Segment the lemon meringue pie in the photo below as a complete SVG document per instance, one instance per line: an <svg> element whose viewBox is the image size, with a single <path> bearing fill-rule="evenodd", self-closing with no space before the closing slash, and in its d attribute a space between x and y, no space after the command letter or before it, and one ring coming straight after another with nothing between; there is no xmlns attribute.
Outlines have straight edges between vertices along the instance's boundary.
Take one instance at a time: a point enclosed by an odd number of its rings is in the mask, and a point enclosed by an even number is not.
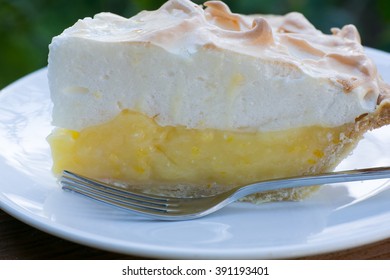
<svg viewBox="0 0 390 280"><path fill-rule="evenodd" d="M103 13L81 20L53 39L50 48L48 70L49 83L53 105L53 124L57 127L49 137L54 162L53 171L57 174L66 169L91 177L120 183L125 186L137 186L145 191L179 196L199 196L212 194L234 186L274 178L330 171L351 152L365 132L390 123L389 86L382 81L373 62L367 57L361 44L358 31L351 25L331 29L332 34L324 34L315 28L303 15L294 12L283 16L234 14L222 1L210 1L201 6L186 0L170 0L157 10L142 12L129 19L109 13ZM283 191L254 195L246 199L254 201L302 199L315 189L308 187L292 191Z"/></svg>

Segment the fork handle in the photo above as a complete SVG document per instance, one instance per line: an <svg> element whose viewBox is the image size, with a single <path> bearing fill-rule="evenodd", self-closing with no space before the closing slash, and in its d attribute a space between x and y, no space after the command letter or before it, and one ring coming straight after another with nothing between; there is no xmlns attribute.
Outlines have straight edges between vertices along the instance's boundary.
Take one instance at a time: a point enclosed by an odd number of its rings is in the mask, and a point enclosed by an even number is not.
<svg viewBox="0 0 390 280"><path fill-rule="evenodd" d="M293 177L285 178L253 183L244 187L233 189L234 194L231 196L236 199L239 199L251 194L262 192L284 189L307 186L337 183L370 180L383 179L390 178L390 166L386 167L381 167L360 169L325 173L317 175L312 175Z"/></svg>

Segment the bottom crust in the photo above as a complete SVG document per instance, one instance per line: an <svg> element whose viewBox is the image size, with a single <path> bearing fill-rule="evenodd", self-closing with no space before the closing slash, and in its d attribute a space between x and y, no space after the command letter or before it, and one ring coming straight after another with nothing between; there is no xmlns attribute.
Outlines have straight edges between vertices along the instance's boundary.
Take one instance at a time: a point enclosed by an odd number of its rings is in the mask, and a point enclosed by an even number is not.
<svg viewBox="0 0 390 280"><path fill-rule="evenodd" d="M263 180L310 174L316 174L333 170L353 149L366 131L380 125L376 120L381 119L374 115L363 116L354 123L332 128L315 126L274 132L231 132L208 129L204 130L187 129L183 127L161 127L153 119L138 113L125 110L110 122L78 132L64 129L56 129L48 138L52 151L54 165L53 170L55 174L60 174L62 170L69 170L93 178L116 183L126 188L134 188L146 192L178 197L195 197L212 195L239 185L243 185ZM300 200L308 196L319 188L315 186L253 194L242 200L256 203L268 201L293 200Z"/></svg>

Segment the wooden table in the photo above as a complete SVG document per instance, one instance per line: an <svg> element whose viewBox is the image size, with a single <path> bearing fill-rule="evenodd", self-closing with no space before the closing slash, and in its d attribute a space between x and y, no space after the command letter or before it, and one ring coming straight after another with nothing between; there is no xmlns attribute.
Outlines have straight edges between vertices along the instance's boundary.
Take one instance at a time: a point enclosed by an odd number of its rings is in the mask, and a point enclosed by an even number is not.
<svg viewBox="0 0 390 280"><path fill-rule="evenodd" d="M32 259L39 260L53 259L60 260L89 259L93 260L106 259L114 260L135 259L145 259L141 257L118 254L96 249L81 245L50 235L25 224L12 217L6 213L0 210L0 260L28 260ZM342 251L303 258L300 259L390 259L390 238L385 240L356 248Z"/></svg>

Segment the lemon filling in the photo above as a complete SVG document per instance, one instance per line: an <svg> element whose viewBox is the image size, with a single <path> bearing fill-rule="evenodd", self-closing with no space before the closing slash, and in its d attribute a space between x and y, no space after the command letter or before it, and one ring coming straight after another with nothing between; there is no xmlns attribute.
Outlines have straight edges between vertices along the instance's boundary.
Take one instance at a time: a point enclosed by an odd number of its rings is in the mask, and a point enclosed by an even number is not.
<svg viewBox="0 0 390 280"><path fill-rule="evenodd" d="M331 128L315 126L272 132L233 132L210 129L188 129L184 127L159 126L154 119L133 111L124 110L114 119L104 124L87 128L79 132L66 129L56 129L48 138L52 151L54 164L53 169L57 174L65 169L77 172L90 177L108 179L116 181L148 185L159 184L186 184L207 187L214 185L231 186L267 179L308 173L312 170L327 170L338 163L328 159L330 153L339 153L331 147L337 147L343 141L345 126Z"/></svg>

